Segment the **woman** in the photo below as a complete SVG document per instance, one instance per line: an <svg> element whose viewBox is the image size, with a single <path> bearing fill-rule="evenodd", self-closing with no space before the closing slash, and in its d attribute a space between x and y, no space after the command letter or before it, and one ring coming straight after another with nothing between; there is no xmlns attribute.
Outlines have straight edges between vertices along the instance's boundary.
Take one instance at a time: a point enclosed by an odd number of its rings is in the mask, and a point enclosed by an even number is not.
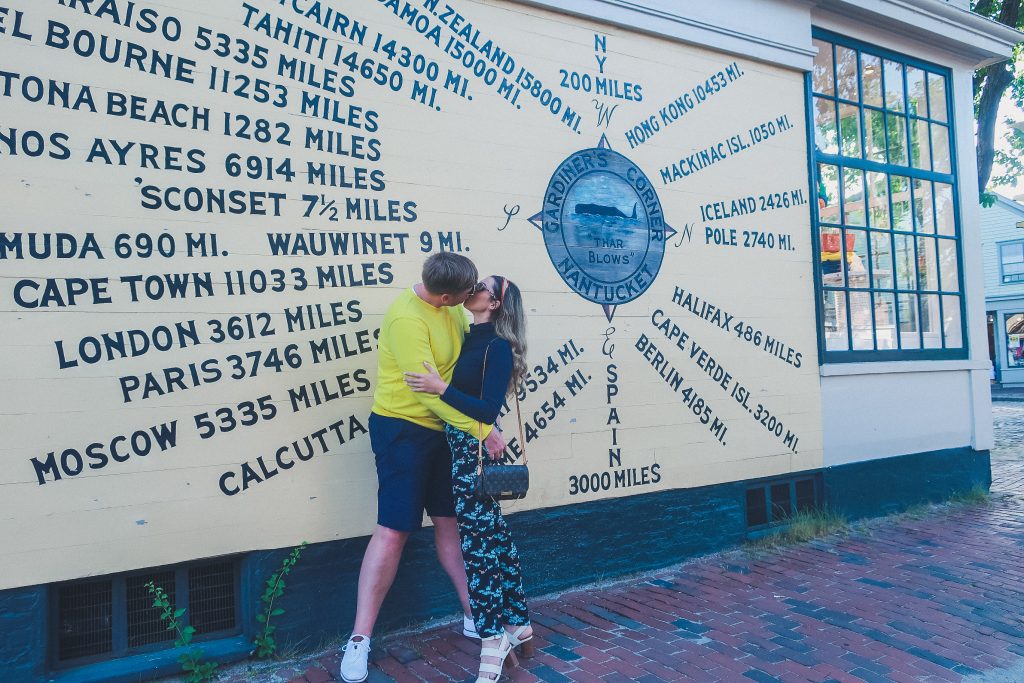
<svg viewBox="0 0 1024 683"><path fill-rule="evenodd" d="M453 458L452 468L457 520L467 572L470 598L476 629L482 639L481 662L478 683L496 680L512 649L529 641L532 637L517 550L498 502L477 499L472 488L472 480L478 465L478 434L470 434L446 424L446 434ZM464 306L473 316L473 322L466 336L449 384L426 362L427 373L406 373L406 382L415 391L438 394L444 402L483 424L494 424L508 392L514 391L526 373L525 317L519 288L505 277L491 276L477 284ZM523 648L525 657L532 653L531 643ZM513 666L517 663L514 653L509 660ZM490 459L497 459L499 454L489 453Z"/></svg>

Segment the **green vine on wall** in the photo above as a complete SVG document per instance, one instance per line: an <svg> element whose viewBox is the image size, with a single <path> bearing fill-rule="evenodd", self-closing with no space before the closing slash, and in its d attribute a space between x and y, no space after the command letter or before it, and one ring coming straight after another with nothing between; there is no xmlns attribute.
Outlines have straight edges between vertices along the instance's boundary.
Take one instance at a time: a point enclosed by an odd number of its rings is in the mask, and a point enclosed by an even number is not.
<svg viewBox="0 0 1024 683"><path fill-rule="evenodd" d="M160 620L168 622L167 630L173 630L177 635L174 645L180 648L188 648L179 656L178 660L186 674L187 683L201 683L213 679L218 664L214 662L202 662L202 650L190 647L196 628L190 625L182 626L181 620L186 612L185 608L175 609L169 600L165 591L150 581L144 585L154 598L153 606L161 609Z"/></svg>
<svg viewBox="0 0 1024 683"><path fill-rule="evenodd" d="M270 624L271 619L284 613L284 609L279 606L275 607L274 602L283 595L285 587L285 578L297 562L303 550L309 544L305 540L283 560L281 567L267 580L265 589L261 599L264 605L263 612L256 616L257 621L262 624L262 632L257 635L253 642L255 647L251 654L259 658L267 658L273 655L277 649L277 644L272 634L276 628Z"/></svg>

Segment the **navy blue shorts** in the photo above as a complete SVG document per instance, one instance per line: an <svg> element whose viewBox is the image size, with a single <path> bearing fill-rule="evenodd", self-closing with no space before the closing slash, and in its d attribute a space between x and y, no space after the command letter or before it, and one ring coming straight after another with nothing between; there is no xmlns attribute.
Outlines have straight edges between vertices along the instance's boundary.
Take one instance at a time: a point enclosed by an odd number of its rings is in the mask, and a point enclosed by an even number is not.
<svg viewBox="0 0 1024 683"><path fill-rule="evenodd" d="M444 432L430 429L406 420L371 413L369 420L369 431L378 477L378 505L377 524L397 531L410 532L418 530L422 524L423 510L431 517L456 517L453 494L451 453Z"/></svg>

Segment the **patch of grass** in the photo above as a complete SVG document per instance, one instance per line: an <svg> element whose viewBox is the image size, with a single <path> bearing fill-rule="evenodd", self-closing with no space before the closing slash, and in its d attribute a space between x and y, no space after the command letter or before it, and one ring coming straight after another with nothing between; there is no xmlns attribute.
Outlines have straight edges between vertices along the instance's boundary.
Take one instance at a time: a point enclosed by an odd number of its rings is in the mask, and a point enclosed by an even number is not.
<svg viewBox="0 0 1024 683"><path fill-rule="evenodd" d="M972 505L985 503L992 499L990 492L980 485L977 485L968 491L957 493L950 497L949 502L959 504L967 504Z"/></svg>
<svg viewBox="0 0 1024 683"><path fill-rule="evenodd" d="M800 511L792 517L787 525L763 537L746 542L746 547L757 550L769 550L797 544L848 530L849 524L843 515L828 509Z"/></svg>
<svg viewBox="0 0 1024 683"><path fill-rule="evenodd" d="M908 519L921 520L948 505L977 505L989 502L992 498L991 493L983 487L979 485L967 491L955 493L947 499L930 503L918 503L910 506L892 516L898 519Z"/></svg>
<svg viewBox="0 0 1024 683"><path fill-rule="evenodd" d="M893 517L905 517L917 520L923 519L925 517L933 511L933 505L929 503L917 503L908 507L901 512L895 513Z"/></svg>
<svg viewBox="0 0 1024 683"><path fill-rule="evenodd" d="M992 494L982 486L978 485L969 490L952 494L946 499L933 502L916 503L897 512L874 519L879 521L888 519L896 521L911 520L922 520L942 510L947 509L951 506L961 506L985 504L992 500Z"/></svg>
<svg viewBox="0 0 1024 683"><path fill-rule="evenodd" d="M293 641L288 641L286 645L272 658L278 661L287 661L298 658L300 655L311 651L309 646L306 642L309 636ZM324 645L323 639L321 639L319 648L313 651L323 650L327 649Z"/></svg>

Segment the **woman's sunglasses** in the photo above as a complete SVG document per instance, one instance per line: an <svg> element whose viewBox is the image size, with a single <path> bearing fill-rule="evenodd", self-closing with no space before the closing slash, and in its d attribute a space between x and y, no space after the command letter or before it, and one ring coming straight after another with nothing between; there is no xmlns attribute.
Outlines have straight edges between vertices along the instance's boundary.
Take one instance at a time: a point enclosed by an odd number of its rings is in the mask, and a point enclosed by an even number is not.
<svg viewBox="0 0 1024 683"><path fill-rule="evenodd" d="M487 291L493 301L498 299L487 287L485 283L482 281L477 283L476 283L470 292L470 297L482 291Z"/></svg>

